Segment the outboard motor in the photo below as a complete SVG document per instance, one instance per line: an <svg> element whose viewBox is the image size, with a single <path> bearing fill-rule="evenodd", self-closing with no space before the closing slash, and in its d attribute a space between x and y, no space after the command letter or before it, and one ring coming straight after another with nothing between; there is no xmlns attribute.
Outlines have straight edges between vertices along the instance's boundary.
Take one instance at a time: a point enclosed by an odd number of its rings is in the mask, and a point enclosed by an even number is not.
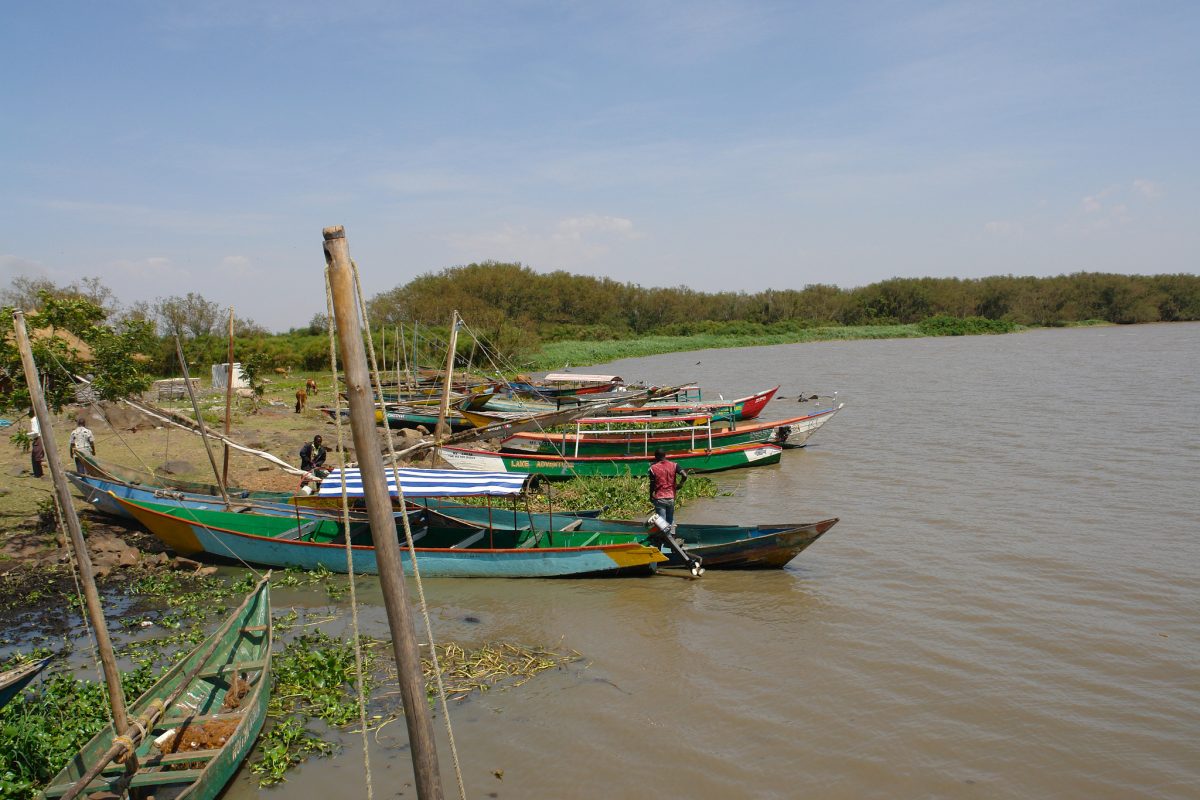
<svg viewBox="0 0 1200 800"><path fill-rule="evenodd" d="M650 515L646 521L646 525L647 529L655 530L659 533L666 534L670 532L670 526L662 516L655 512Z"/></svg>
<svg viewBox="0 0 1200 800"><path fill-rule="evenodd" d="M651 541L657 540L665 543L683 562L689 566L692 576L697 578L704 574L701 558L687 553L681 542L674 536L674 526L667 523L662 516L655 512L646 519L646 526L650 533Z"/></svg>
<svg viewBox="0 0 1200 800"><path fill-rule="evenodd" d="M299 494L305 496L313 494L319 488L321 481L332 471L326 468L318 467L317 469L306 473L302 476Z"/></svg>
<svg viewBox="0 0 1200 800"><path fill-rule="evenodd" d="M792 431L792 427L789 425L778 426L776 430L775 441L776 444L783 445L789 437Z"/></svg>

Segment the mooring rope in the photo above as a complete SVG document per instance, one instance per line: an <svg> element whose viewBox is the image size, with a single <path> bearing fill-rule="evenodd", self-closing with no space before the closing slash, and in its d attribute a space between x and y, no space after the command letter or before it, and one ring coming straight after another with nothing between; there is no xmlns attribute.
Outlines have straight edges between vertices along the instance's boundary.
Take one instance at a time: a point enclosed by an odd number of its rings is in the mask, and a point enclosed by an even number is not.
<svg viewBox="0 0 1200 800"><path fill-rule="evenodd" d="M402 487L398 472L398 465L391 430L384 412L385 437L391 469L396 480L398 502L401 508L404 532L419 598L419 604L427 632L432 665L446 727L460 798L467 800L462 772L449 712L447 695L442 677L431 620L420 574L416 552ZM380 409L384 409L381 377L378 369L373 342L368 334L367 341L371 372L380 402ZM369 321L356 262L351 260L352 275L358 301L359 313L365 323Z"/></svg>
<svg viewBox="0 0 1200 800"><path fill-rule="evenodd" d="M93 664L97 675L98 683L104 683L104 677L102 664L98 651L98 643L88 618L86 603L82 590L79 574L79 562L73 547L69 547L69 552L71 567L71 572L82 619L89 643ZM53 500L57 527L59 531L66 535L63 511L58 499L57 492L52 492L51 496ZM115 724L112 714L111 704L103 704L110 726Z"/></svg>
<svg viewBox="0 0 1200 800"><path fill-rule="evenodd" d="M350 524L349 501L345 478L346 462L341 407L341 396L337 389L338 377L332 294L328 271L326 277L327 321L335 415L341 482L342 520L344 534L347 571L349 580L356 677L356 686L362 742L364 770L368 800L373 800L373 784L370 764L366 709L365 683L363 675L363 665Z"/></svg>

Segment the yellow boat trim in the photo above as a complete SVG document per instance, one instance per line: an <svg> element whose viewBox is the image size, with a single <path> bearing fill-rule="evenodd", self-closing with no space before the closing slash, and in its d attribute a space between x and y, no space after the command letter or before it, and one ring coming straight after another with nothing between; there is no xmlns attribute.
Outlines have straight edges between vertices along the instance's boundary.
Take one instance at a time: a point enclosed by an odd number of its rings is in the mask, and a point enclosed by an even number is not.
<svg viewBox="0 0 1200 800"><path fill-rule="evenodd" d="M606 554L621 568L637 567L659 562L667 561L669 559L657 548L638 545L634 547L607 550Z"/></svg>

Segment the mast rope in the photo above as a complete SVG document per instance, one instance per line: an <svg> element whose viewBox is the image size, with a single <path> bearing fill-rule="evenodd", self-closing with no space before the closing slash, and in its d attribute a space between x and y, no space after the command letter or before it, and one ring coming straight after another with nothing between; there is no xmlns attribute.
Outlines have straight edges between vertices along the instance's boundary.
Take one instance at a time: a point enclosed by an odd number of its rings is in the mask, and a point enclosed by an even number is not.
<svg viewBox="0 0 1200 800"><path fill-rule="evenodd" d="M348 492L344 478L341 482L341 503L347 572L349 581L356 677L355 682L358 702L367 798L373 800L373 786L370 762L363 664L351 535ZM328 267L325 274L325 282L327 306L327 328L330 348L331 380L333 387L338 454L343 476L347 466L345 454L343 426L341 411L341 394L337 391L338 377L332 294Z"/></svg>
<svg viewBox="0 0 1200 800"><path fill-rule="evenodd" d="M68 548L70 559L71 573L76 592L76 598L79 604L93 662L99 684L104 684L104 676L96 639L88 618L85 601L80 581L78 561L73 547ZM57 530L64 531L66 526L63 517L63 512L56 492L50 492L53 499ZM110 725L114 724L110 703L103 704Z"/></svg>
<svg viewBox="0 0 1200 800"><path fill-rule="evenodd" d="M188 514L196 525L213 534L212 538L216 541L229 553L231 557L254 574L260 580L265 576L261 573L230 548L226 542L199 519L194 510L181 504L181 511ZM121 442L126 446L148 474L156 475L149 466L124 438L108 418L94 396L89 404L95 412L116 435ZM58 367L72 380L79 380L55 358L54 360Z"/></svg>
<svg viewBox="0 0 1200 800"><path fill-rule="evenodd" d="M397 498L402 510L401 516L411 565L418 593L420 607L427 632L433 671L443 712L460 798L467 800L461 766L455 741L448 705L447 695L442 677L432 626L417 560L416 551L402 486L397 473L398 465L391 428L384 413L385 438L391 468L396 478ZM367 343L371 372L382 410L382 383L376 360L374 345L370 334L369 319L356 263L352 258L351 263L353 281L359 306L358 310L367 328Z"/></svg>

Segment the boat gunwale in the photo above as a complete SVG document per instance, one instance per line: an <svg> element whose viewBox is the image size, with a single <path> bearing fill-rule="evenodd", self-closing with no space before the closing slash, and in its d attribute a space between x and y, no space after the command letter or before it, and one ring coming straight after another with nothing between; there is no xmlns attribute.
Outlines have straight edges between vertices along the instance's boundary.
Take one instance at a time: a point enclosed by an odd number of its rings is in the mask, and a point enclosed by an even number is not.
<svg viewBox="0 0 1200 800"><path fill-rule="evenodd" d="M573 552L588 553L633 550L650 546L637 542L565 547L509 548L444 548L414 547L416 553L493 553L523 555L558 552ZM289 546L301 545L311 547L345 549L345 543L304 541L299 539L284 539L239 531L219 526L209 525L199 520L189 519L149 508L147 503L128 500L114 496L119 503L131 505L145 513L200 527L211 532L217 532L244 538L285 544ZM351 543L351 550L374 551L374 545L361 545ZM612 535L637 535L615 533ZM559 531L546 531L553 534Z"/></svg>

